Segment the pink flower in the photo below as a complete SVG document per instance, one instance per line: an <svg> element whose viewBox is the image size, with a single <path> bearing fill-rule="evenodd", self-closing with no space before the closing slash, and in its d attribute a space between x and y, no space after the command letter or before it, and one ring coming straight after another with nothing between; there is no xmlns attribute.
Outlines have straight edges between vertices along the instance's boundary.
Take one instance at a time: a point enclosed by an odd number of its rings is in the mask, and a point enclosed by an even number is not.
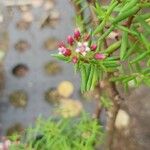
<svg viewBox="0 0 150 150"><path fill-rule="evenodd" d="M64 47L61 47L57 50L59 50L59 54L61 54L65 56L70 56L71 54L71 50Z"/></svg>
<svg viewBox="0 0 150 150"><path fill-rule="evenodd" d="M80 43L82 42L78 42L77 45L78 45L76 49L76 52L79 53L81 53L84 57L89 50L90 52L90 47L89 49L88 44L87 42Z"/></svg>
<svg viewBox="0 0 150 150"><path fill-rule="evenodd" d="M75 29L74 34L74 38L77 40L79 40L80 36L81 38L81 34L79 30L80 29Z"/></svg>
<svg viewBox="0 0 150 150"><path fill-rule="evenodd" d="M62 47L66 47L65 43L62 41L58 43L58 47L61 48Z"/></svg>
<svg viewBox="0 0 150 150"><path fill-rule="evenodd" d="M77 56L74 56L72 59L72 61L75 65L78 61L78 60Z"/></svg>
<svg viewBox="0 0 150 150"><path fill-rule="evenodd" d="M63 51L63 55L66 56L70 56L71 54L71 50L69 49L65 49L65 51Z"/></svg>
<svg viewBox="0 0 150 150"><path fill-rule="evenodd" d="M97 49L97 45L96 44L92 44L91 46L91 50L94 51Z"/></svg>
<svg viewBox="0 0 150 150"><path fill-rule="evenodd" d="M66 48L62 46L63 47L60 47L58 48L59 52L59 54L63 54L66 50Z"/></svg>
<svg viewBox="0 0 150 150"><path fill-rule="evenodd" d="M7 139L4 137L3 136L2 143L0 143L0 148L3 150L9 150L10 144L11 146L11 141Z"/></svg>
<svg viewBox="0 0 150 150"><path fill-rule="evenodd" d="M105 59L106 56L105 55L100 53L96 53L94 56L94 58L98 60L102 60Z"/></svg>
<svg viewBox="0 0 150 150"><path fill-rule="evenodd" d="M69 35L67 38L67 40L68 44L73 45L74 41L73 37Z"/></svg>

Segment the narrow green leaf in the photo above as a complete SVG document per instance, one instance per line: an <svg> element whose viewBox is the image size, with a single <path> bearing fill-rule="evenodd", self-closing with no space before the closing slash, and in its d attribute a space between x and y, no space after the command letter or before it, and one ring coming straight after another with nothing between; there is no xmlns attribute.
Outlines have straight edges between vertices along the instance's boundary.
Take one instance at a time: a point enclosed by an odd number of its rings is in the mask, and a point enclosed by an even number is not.
<svg viewBox="0 0 150 150"><path fill-rule="evenodd" d="M141 40L143 43L145 47L149 52L150 50L150 46L149 42L143 34L140 34Z"/></svg>
<svg viewBox="0 0 150 150"><path fill-rule="evenodd" d="M115 26L112 25L106 32L103 32L105 33L101 36L100 37L98 40L99 41L101 41L106 37L114 30Z"/></svg>
<svg viewBox="0 0 150 150"><path fill-rule="evenodd" d="M87 80L86 91L89 91L91 87L92 83L92 79L94 74L95 67L92 65L90 65L90 70L89 75Z"/></svg>
<svg viewBox="0 0 150 150"><path fill-rule="evenodd" d="M149 59L146 65L149 66L150 66L150 59Z"/></svg>
<svg viewBox="0 0 150 150"><path fill-rule="evenodd" d="M109 17L110 15L113 11L116 6L117 6L118 2L114 1L113 3L112 1L106 13L106 17Z"/></svg>
<svg viewBox="0 0 150 150"><path fill-rule="evenodd" d="M117 16L112 23L115 24L129 17L130 16L135 14L140 8L137 4L136 6L129 10L125 12L124 13Z"/></svg>
<svg viewBox="0 0 150 150"><path fill-rule="evenodd" d="M124 76L126 75L123 76L113 77L109 80L115 82L117 81L121 81L120 82L127 78L129 76Z"/></svg>
<svg viewBox="0 0 150 150"><path fill-rule="evenodd" d="M129 32L127 33L131 34L135 36L138 36L138 33L135 31L124 26L120 25L116 25L116 27L117 27L121 30L125 32Z"/></svg>
<svg viewBox="0 0 150 150"><path fill-rule="evenodd" d="M150 51L147 51L137 57L129 63L132 63L130 64L138 62L145 58L146 56L150 54Z"/></svg>
<svg viewBox="0 0 150 150"><path fill-rule="evenodd" d="M73 0L76 4L77 5L81 4L83 1L84 0Z"/></svg>
<svg viewBox="0 0 150 150"><path fill-rule="evenodd" d="M105 18L101 23L95 30L93 33L94 35L101 32L103 30L106 23L109 17L113 10L117 5L119 3L115 2L111 5L110 5L106 13Z"/></svg>
<svg viewBox="0 0 150 150"><path fill-rule="evenodd" d="M79 15L75 17L76 22L75 20L76 24L76 26L80 27L80 28L83 32L84 28L84 22L81 17L80 15Z"/></svg>
<svg viewBox="0 0 150 150"><path fill-rule="evenodd" d="M148 33L149 35L150 33L150 25L147 24L145 20L141 17L138 17L138 20L144 28Z"/></svg>
<svg viewBox="0 0 150 150"><path fill-rule="evenodd" d="M122 40L121 44L120 53L120 58L122 61L126 53L128 45L128 33L127 32L123 32Z"/></svg>
<svg viewBox="0 0 150 150"><path fill-rule="evenodd" d="M97 25L97 28L95 29L93 33L94 35L101 32L105 25L106 21L105 18L98 27Z"/></svg>
<svg viewBox="0 0 150 150"><path fill-rule="evenodd" d="M132 45L131 46L127 52L125 53L124 60L128 58L133 52L135 49L136 51L137 42ZM132 43L131 42L131 44L132 44Z"/></svg>
<svg viewBox="0 0 150 150"><path fill-rule="evenodd" d="M124 13L124 12L128 11L134 7L139 1L140 0L129 0L131 1L127 2L121 10L120 14Z"/></svg>
<svg viewBox="0 0 150 150"><path fill-rule="evenodd" d="M60 60L68 62L72 60L68 57L58 54L51 54L51 56L56 58Z"/></svg>
<svg viewBox="0 0 150 150"><path fill-rule="evenodd" d="M145 13L140 15L139 15L135 17L135 20L139 20L137 19L141 18L144 20L145 20L150 18L150 13Z"/></svg>
<svg viewBox="0 0 150 150"><path fill-rule="evenodd" d="M98 14L99 17L101 17L105 15L105 12L102 8L98 2L97 1L94 8L93 6L94 11Z"/></svg>
<svg viewBox="0 0 150 150"><path fill-rule="evenodd" d="M120 47L121 43L121 41L118 41L109 46L106 50L102 51L102 53L105 53L110 54L114 52L114 51Z"/></svg>
<svg viewBox="0 0 150 150"><path fill-rule="evenodd" d="M136 78L133 76L131 76L123 80L123 83L127 83L132 80Z"/></svg>
<svg viewBox="0 0 150 150"><path fill-rule="evenodd" d="M98 75L99 77L98 71L98 67L97 69L96 65L94 65L94 71L91 85L90 90L94 90L95 87L98 81Z"/></svg>
<svg viewBox="0 0 150 150"><path fill-rule="evenodd" d="M142 71L142 73L147 74L145 73L150 73L150 67L148 68L144 68Z"/></svg>
<svg viewBox="0 0 150 150"><path fill-rule="evenodd" d="M80 67L81 77L81 91L82 93L86 91L87 75L86 68L84 64L83 63Z"/></svg>

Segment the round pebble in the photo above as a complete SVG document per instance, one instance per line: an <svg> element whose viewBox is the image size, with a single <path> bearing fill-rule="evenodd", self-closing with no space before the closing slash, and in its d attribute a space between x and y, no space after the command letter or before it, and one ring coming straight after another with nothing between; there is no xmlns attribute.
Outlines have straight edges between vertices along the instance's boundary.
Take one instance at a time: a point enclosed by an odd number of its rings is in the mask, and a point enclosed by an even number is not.
<svg viewBox="0 0 150 150"><path fill-rule="evenodd" d="M66 98L70 97L73 93L74 89L74 88L73 84L69 81L62 81L58 86L58 93L62 96Z"/></svg>

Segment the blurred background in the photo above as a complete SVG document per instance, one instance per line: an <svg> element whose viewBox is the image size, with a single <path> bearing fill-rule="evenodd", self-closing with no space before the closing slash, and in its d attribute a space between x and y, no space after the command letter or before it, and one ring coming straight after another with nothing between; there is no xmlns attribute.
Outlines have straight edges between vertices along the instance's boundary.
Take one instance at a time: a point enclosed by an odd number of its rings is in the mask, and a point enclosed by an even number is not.
<svg viewBox="0 0 150 150"><path fill-rule="evenodd" d="M74 11L73 5L67 0L7 0L3 1L1 0L0 19L0 59L1 57L0 80L1 95L0 102L0 135L10 134L15 130L21 130L28 125L34 122L36 118L40 115L44 117L49 117L52 115L58 115L55 111L55 107L59 102L61 98L63 107L68 107L66 105L71 105L79 107L79 112L75 112L78 114L82 108L82 103L79 102L82 98L79 85L80 81L79 75L74 74L73 66L54 59L51 54L59 52L57 50L58 42L66 40L67 35L72 34L75 26ZM85 109L90 110L91 103L83 101ZM65 102L69 99L69 104ZM79 101L74 103L74 99Z"/></svg>

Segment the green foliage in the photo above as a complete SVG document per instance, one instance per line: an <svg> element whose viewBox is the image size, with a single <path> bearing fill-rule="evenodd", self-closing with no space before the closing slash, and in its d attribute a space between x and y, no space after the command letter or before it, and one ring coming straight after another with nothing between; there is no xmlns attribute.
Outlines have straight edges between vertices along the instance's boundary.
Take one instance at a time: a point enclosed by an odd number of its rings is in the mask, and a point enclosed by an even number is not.
<svg viewBox="0 0 150 150"><path fill-rule="evenodd" d="M52 119L46 120L39 118L37 121L35 126L27 129L24 135L21 140L21 143L16 145L16 144L11 145L10 150L27 150L25 149L31 150L35 149L36 150L94 150L94 146L95 144L99 144L103 141L104 135L103 129L102 128L99 124L99 122L95 119L90 118L87 114L82 114L81 118L71 119L60 119L59 121L55 119L56 120Z"/></svg>
<svg viewBox="0 0 150 150"><path fill-rule="evenodd" d="M129 82L134 81L136 87L142 84L150 85L150 73L149 69L150 65L150 29L150 15L149 11L145 11L145 9L150 9L150 2L145 0L123 0L119 1L117 0L113 0L107 5L103 5L98 1L96 0L92 3L82 0L73 1L78 5L85 6L82 10L83 16L77 16L77 26L82 29L82 28L86 28L86 31L91 33L92 38L91 43L96 43L98 47L95 51L100 53L105 54L106 58L98 61L91 57L92 55L91 53L81 60L75 65L76 70L81 73L81 91L83 92L93 90L99 80L103 80L110 72L112 75L117 72L117 76L113 76L110 80L114 82L123 84L125 88L128 87ZM106 42L110 39L109 35L114 33L118 33L118 37L117 41L114 37L110 45ZM94 22L96 19L96 25L90 20L94 17ZM87 11L91 12L91 16L87 15Z"/></svg>
<svg viewBox="0 0 150 150"><path fill-rule="evenodd" d="M90 91L90 90L94 90L95 87L99 80L103 78L103 73L112 72L115 70L117 70L118 65L119 67L118 61L116 57L109 57L102 61L97 61L93 60L86 64L82 62L79 62L78 70L79 69L81 73L81 92Z"/></svg>
<svg viewBox="0 0 150 150"><path fill-rule="evenodd" d="M120 51L120 58L122 61L124 57L127 49L128 47L128 33L127 32L123 32L122 41Z"/></svg>
<svg viewBox="0 0 150 150"><path fill-rule="evenodd" d="M141 0L122 0L120 1L116 0L112 0L107 6L96 0L88 3L88 1L80 0L75 0L75 5L86 6L79 9L82 13L82 18L79 14L77 17L77 26L84 32L83 28L86 28L87 33L89 31L92 38L90 43L96 43L98 47L95 51L100 53L105 54L106 58L102 60L98 61L91 57L92 53L86 56L86 59L81 57L80 61L75 65L76 71L79 71L81 75L81 91L83 92L93 90L96 85L98 81L103 79L110 73L112 74L117 72L118 76L113 76L110 80L117 83L121 83L124 87L128 87L129 82L134 81L136 87L144 83L149 86L150 81L149 80L150 74L150 46L149 42L150 36L150 10L146 11L144 10L150 7L150 2ZM114 38L110 44L106 43L109 39L109 35L116 33L119 35L117 40ZM90 19L96 20L95 25ZM88 17L87 13L88 11L92 14Z"/></svg>
<svg viewBox="0 0 150 150"><path fill-rule="evenodd" d="M108 6L104 6L99 3L96 3L96 7L95 5L94 10L95 11L100 23L95 29L94 32L95 36L97 36L97 42L99 42L104 43L106 39L110 36L108 35L115 30L119 33L121 33L121 37L120 35L119 40L110 45L109 44L107 49L104 49L100 47L99 51L102 52L106 53L110 56L116 56L117 54L118 59L119 69L116 68L115 73L117 71L118 76L114 77L110 80L114 82L118 82L123 83L124 87L128 87L128 83L132 81L138 86L144 83L147 85L150 85L149 79L150 75L149 67L150 57L150 40L149 42L150 34L150 21L146 21L150 18L150 14L149 11L145 12L146 11L142 11L146 8L149 8L150 4L150 2L143 1L139 0L131 0L133 1L125 0L120 2L113 0L115 1L112 0L110 4ZM112 8L110 12L109 17L107 16L106 15L108 11L111 7ZM106 25L110 27L108 29L104 26ZM105 32L101 33L102 30L105 30ZM129 19L132 22L128 22ZM99 16L102 15L103 17Z"/></svg>
<svg viewBox="0 0 150 150"><path fill-rule="evenodd" d="M70 62L72 60L68 57L66 57L62 55L56 54L52 54L52 56L58 59L66 62Z"/></svg>

